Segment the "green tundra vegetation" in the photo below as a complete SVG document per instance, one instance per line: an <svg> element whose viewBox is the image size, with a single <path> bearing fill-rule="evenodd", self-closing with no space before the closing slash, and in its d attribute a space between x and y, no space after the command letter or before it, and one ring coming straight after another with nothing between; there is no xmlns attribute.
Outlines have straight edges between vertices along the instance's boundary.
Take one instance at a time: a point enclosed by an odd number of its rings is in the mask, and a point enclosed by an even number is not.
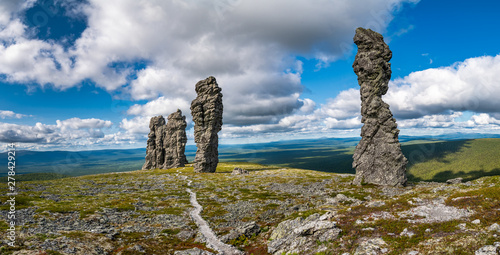
<svg viewBox="0 0 500 255"><path fill-rule="evenodd" d="M472 180L484 176L500 175L500 139L474 139L476 140L454 141L444 141L432 143L402 146L409 156L410 164L408 169L410 180L417 181L423 180L426 181L437 181L441 182L450 179L460 177L466 180Z"/></svg>
<svg viewBox="0 0 500 255"><path fill-rule="evenodd" d="M352 186L353 175L238 162L221 162L215 174L195 174L190 164L184 168L100 174L49 180L23 181L18 183L17 210L33 208L33 220L18 229L22 233L17 241L18 247L1 247L0 254L10 254L22 250L30 250L29 246L39 247L43 244L63 242L67 246L80 244L86 247L106 247L108 254L136 254L132 248L139 244L149 254L171 254L175 251L197 247L206 250L210 250L194 236L182 239L177 234L186 229L196 231L196 225L190 220L189 212L192 208L186 188L196 192L199 203L204 207L201 214L219 237L227 234L231 228L231 223L255 221L261 229L261 234L249 237L241 236L228 242L249 254L267 254L267 245L271 231L282 221L330 211L335 213L335 220L342 232L338 239L320 244L329 247L327 254L340 254L354 251L358 245L357 238L368 234L379 236L387 243L388 255L417 250L424 254L431 251L441 254L471 254L479 248L500 241L500 237L486 230L491 225L500 221L500 180L498 176L479 178L467 184L414 183L405 188L389 189L372 185ZM445 205L475 211L474 217L440 222L414 223L408 224L408 220L420 220L419 216L410 216L400 213L410 210L423 201L432 201L443 198ZM129 230L120 232L112 237L90 231L69 229L73 226L89 224L102 217L111 218L127 217L127 222L110 224L112 228ZM464 141L465 147L457 144L454 152L444 152L442 157L448 159L458 158L477 146L484 149L497 141ZM47 235L38 223L56 222L64 216L68 225ZM250 174L238 176L230 175L234 166L249 170ZM341 193L352 200L335 203L328 202ZM57 249L61 244L46 250L47 254L65 254ZM413 236L403 237L397 236L407 228L413 232ZM149 226L151 231L133 230L133 226ZM157 217L169 218L171 223L165 224L156 221ZM431 159L417 164L434 164ZM472 219L480 219L480 224L471 224ZM0 219L0 226L7 226L5 219ZM379 217L387 213L395 216L387 218ZM436 148L446 150L437 141ZM8 210L8 205L3 205L0 210ZM369 206L370 202L376 202L379 206ZM7 193L4 186L1 194ZM193 183L188 187L187 180Z"/></svg>

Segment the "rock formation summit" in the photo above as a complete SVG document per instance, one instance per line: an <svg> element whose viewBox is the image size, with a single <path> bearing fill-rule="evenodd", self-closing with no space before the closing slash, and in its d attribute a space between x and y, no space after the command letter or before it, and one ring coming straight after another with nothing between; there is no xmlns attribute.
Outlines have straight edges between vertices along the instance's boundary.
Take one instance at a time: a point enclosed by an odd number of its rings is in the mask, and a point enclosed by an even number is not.
<svg viewBox="0 0 500 255"><path fill-rule="evenodd" d="M353 64L353 68L358 77L358 82L360 86L362 124L361 135L362 139L356 147L353 157L353 166L356 170L356 176L353 183L357 185L364 183L392 186L404 186L406 182L406 168L407 160L403 154L398 139L399 130L387 103L382 100L382 96L388 92L388 84L391 77L391 66L389 62L392 57L392 53L380 34L369 29L358 28L354 37L354 42L359 48Z"/></svg>
<svg viewBox="0 0 500 255"><path fill-rule="evenodd" d="M195 125L194 128L194 136L197 146L197 150L194 162L194 172L215 172L218 162L218 133L222 127L223 107L221 89L218 85L215 78L211 76L206 79L198 82L195 88L197 95L196 99L192 101L191 107L191 111Z"/></svg>
<svg viewBox="0 0 500 255"><path fill-rule="evenodd" d="M142 168L143 170L150 169L167 169L179 167L183 167L188 163L185 154L185 147L187 140L185 129L187 125L185 120L185 116L183 116L181 110L178 110L168 116L168 121L165 126L165 119L161 116L152 117L149 124L150 132L148 135L146 158L145 163Z"/></svg>

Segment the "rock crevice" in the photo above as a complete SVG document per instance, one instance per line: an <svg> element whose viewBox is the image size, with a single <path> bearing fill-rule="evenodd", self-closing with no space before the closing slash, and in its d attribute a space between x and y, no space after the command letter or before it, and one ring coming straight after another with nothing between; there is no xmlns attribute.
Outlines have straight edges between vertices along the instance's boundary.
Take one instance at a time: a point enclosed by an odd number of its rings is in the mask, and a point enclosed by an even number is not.
<svg viewBox="0 0 500 255"><path fill-rule="evenodd" d="M358 77L358 82L360 86L362 124L361 135L362 139L356 147L353 157L353 166L356 170L356 176L353 183L357 185L364 183L393 186L402 186L406 184L406 168L407 160L401 150L398 138L399 130L387 103L382 100L382 96L387 93L389 81L391 77L391 66L389 62L392 57L392 53L380 34L368 29L358 28L354 37L354 42L359 47L353 66L354 71Z"/></svg>

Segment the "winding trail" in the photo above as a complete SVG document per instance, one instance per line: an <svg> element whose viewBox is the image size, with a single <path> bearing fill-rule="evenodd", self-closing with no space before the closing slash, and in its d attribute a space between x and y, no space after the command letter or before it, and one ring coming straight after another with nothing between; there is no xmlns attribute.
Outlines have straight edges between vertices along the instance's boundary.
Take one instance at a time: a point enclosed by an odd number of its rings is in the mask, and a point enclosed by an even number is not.
<svg viewBox="0 0 500 255"><path fill-rule="evenodd" d="M198 202L196 197L196 193L192 192L190 188L185 189L190 195L190 202L194 209L190 213L191 218L195 221L195 223L198 227L201 234L205 237L206 241L208 247L217 251L222 255L243 255L244 253L232 246L224 243L219 239L210 227L206 221L202 218L200 214L203 208ZM186 185L190 186L192 182L190 179Z"/></svg>

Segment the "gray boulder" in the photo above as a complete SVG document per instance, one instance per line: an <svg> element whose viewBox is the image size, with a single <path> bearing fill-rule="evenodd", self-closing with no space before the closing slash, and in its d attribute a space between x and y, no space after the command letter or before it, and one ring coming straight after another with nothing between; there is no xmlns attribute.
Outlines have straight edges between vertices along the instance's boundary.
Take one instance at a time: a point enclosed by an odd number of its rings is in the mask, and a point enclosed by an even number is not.
<svg viewBox="0 0 500 255"><path fill-rule="evenodd" d="M450 179L445 182L448 184L461 184L463 182L463 178L459 178L461 177L458 178Z"/></svg>
<svg viewBox="0 0 500 255"><path fill-rule="evenodd" d="M356 170L356 176L352 184L359 185L363 183L392 186L404 186L407 180L405 172L407 161L401 150L398 138L399 130L387 103L382 100L382 96L388 92L388 84L391 77L391 66L389 62L392 57L392 53L380 34L369 29L357 28L354 40L358 47L358 51L353 66L354 71L358 77L358 82L360 86L362 124L361 135L362 139L356 147L353 157L353 166Z"/></svg>
<svg viewBox="0 0 500 255"><path fill-rule="evenodd" d="M488 231L493 231L500 232L500 225L497 223L492 224L489 228L488 226Z"/></svg>
<svg viewBox="0 0 500 255"><path fill-rule="evenodd" d="M323 215L314 214L304 219L300 217L292 220L287 220L280 223L278 225L273 231L270 236L268 246L268 252L272 254L286 254L290 253L305 254L313 253L325 247L318 247L317 241L324 242L336 239L342 230L336 226L336 222L330 221L332 214L327 213Z"/></svg>
<svg viewBox="0 0 500 255"><path fill-rule="evenodd" d="M500 254L500 242L495 242L494 245L487 245L480 248L479 250L475 251L475 255L496 255Z"/></svg>
<svg viewBox="0 0 500 255"><path fill-rule="evenodd" d="M232 175L241 175L248 174L250 173L246 170L238 167L235 167L232 172Z"/></svg>
<svg viewBox="0 0 500 255"><path fill-rule="evenodd" d="M191 102L191 113L193 117L194 125L194 135L197 146L197 150L193 166L195 172L215 172L218 162L218 133L222 127L223 109L221 88L218 85L215 78L211 76L206 79L198 82L196 85L196 91L197 95L196 99Z"/></svg>
<svg viewBox="0 0 500 255"><path fill-rule="evenodd" d="M142 168L143 170L150 169L167 169L179 167L183 167L188 163L185 154L185 147L187 140L185 129L187 125L185 119L180 110L178 110L168 116L168 121L165 126L165 119L161 116L152 117L149 124L150 132L148 135L147 147L145 163Z"/></svg>
<svg viewBox="0 0 500 255"><path fill-rule="evenodd" d="M221 241L225 243L227 243L232 240L236 239L243 235L249 238L260 233L260 227L256 224L257 223L253 221L247 223L232 230L226 235L222 237L221 236Z"/></svg>
<svg viewBox="0 0 500 255"><path fill-rule="evenodd" d="M375 255L384 254L388 252L387 243L381 238L368 238L364 237L366 238L361 238L357 241L359 244L354 253L354 255Z"/></svg>

